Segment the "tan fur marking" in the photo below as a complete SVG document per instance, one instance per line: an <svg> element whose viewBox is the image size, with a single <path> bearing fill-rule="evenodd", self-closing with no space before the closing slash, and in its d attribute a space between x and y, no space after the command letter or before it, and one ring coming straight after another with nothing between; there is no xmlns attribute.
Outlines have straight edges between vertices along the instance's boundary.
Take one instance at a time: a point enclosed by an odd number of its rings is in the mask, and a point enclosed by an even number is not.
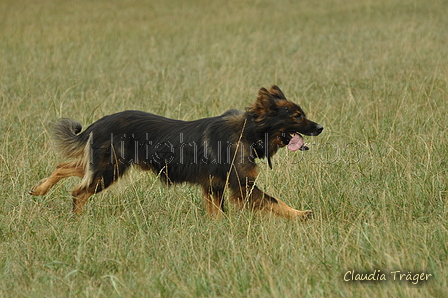
<svg viewBox="0 0 448 298"><path fill-rule="evenodd" d="M292 109L290 110L295 110L295 106L294 104L290 102L285 99L286 100L280 100L276 101L277 108L278 107L286 107Z"/></svg>
<svg viewBox="0 0 448 298"><path fill-rule="evenodd" d="M222 199L222 194L216 193L212 193L212 195L209 191L205 190L203 192L205 206L206 208L207 215L213 218L219 219L223 217L223 212L221 208L223 197Z"/></svg>
<svg viewBox="0 0 448 298"><path fill-rule="evenodd" d="M75 189L72 194L74 198L73 199L73 212L79 215L82 214L85 203L88 201L89 197L93 195L94 194L86 190L81 191L77 189Z"/></svg>
<svg viewBox="0 0 448 298"><path fill-rule="evenodd" d="M82 182L74 189L72 193L73 199L73 211L77 214L82 214L84 206L88 200L92 195L96 193L104 187L102 178L96 178L90 185L86 187Z"/></svg>

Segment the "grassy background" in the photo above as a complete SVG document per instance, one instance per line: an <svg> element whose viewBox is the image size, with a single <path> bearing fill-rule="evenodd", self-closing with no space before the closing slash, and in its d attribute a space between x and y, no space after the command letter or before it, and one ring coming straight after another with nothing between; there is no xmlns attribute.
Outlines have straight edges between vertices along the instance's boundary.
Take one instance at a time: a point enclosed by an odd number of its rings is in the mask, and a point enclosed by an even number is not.
<svg viewBox="0 0 448 298"><path fill-rule="evenodd" d="M139 1L48 1L0 1L0 134L0 297L331 297L444 297L448 294L447 149L448 81L448 3L444 1L377 0L267 1ZM306 223L262 218L247 212L229 212L229 217L216 222L205 217L199 189L188 185L167 189L148 173L134 172L122 182L91 200L83 217L72 217L70 191L78 179L68 178L43 197L31 197L26 193L37 181L49 175L60 159L50 148L47 123L61 117L71 117L87 125L105 115L125 109L140 109L183 120L216 115L230 108L242 109L253 101L260 87L278 83L288 98L301 104L309 117L326 127L322 136L308 140L311 150L302 154L282 151L275 157L272 171L261 161L259 187L299 209L314 209L315 219ZM434 274L428 282L416 285L391 280L374 283L344 282L342 277L349 269L367 273L377 269L384 273L395 271Z"/></svg>

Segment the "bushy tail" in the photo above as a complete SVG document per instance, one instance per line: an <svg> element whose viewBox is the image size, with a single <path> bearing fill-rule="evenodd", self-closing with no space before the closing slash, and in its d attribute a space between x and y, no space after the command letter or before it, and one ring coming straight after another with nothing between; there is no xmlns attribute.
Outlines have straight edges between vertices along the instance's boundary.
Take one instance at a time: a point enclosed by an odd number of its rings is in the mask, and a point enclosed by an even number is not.
<svg viewBox="0 0 448 298"><path fill-rule="evenodd" d="M85 146L87 142L77 134L82 130L82 125L78 122L71 119L64 118L56 122L51 124L52 137L55 149L65 157L68 158L81 158L84 154Z"/></svg>

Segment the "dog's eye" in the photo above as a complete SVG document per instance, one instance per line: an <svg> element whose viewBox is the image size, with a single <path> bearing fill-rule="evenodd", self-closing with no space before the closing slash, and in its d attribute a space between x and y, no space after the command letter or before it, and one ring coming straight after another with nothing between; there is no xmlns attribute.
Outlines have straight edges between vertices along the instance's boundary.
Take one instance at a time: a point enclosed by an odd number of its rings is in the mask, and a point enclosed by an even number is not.
<svg viewBox="0 0 448 298"><path fill-rule="evenodd" d="M297 119L297 120L301 120L303 117L303 115L302 114L298 114L293 117Z"/></svg>

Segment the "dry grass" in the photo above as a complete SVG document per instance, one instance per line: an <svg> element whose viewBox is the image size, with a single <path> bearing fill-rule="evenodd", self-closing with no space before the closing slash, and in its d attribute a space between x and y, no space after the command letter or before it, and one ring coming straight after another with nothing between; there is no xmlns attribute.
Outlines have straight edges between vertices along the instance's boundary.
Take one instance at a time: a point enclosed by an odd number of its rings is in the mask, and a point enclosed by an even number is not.
<svg viewBox="0 0 448 298"><path fill-rule="evenodd" d="M448 92L447 4L443 1L333 1L173 1L1 1L0 6L0 94L2 139L0 143L0 297L117 297L423 297L447 295L448 226L447 222ZM115 187L93 198L82 217L71 216L69 191L76 179L60 183L47 196L34 198L26 195L31 186L51 172L60 159L50 148L46 123L61 117L71 117L87 125L105 115L125 109L140 109L183 120L216 115L230 108L242 109L253 101L259 87L278 84L290 99L300 103L310 118L325 126L324 134L310 141L310 152L293 154L283 151L275 158L272 172L262 162L258 185L298 209L314 209L317 218L307 223L260 218L247 212L232 212L223 221L211 221L205 217L198 188L186 185L167 190L152 176L136 171ZM388 274L388 281L372 283L344 282L343 273L352 270L369 273L376 269ZM392 280L390 271L433 273L431 280L416 285Z"/></svg>

